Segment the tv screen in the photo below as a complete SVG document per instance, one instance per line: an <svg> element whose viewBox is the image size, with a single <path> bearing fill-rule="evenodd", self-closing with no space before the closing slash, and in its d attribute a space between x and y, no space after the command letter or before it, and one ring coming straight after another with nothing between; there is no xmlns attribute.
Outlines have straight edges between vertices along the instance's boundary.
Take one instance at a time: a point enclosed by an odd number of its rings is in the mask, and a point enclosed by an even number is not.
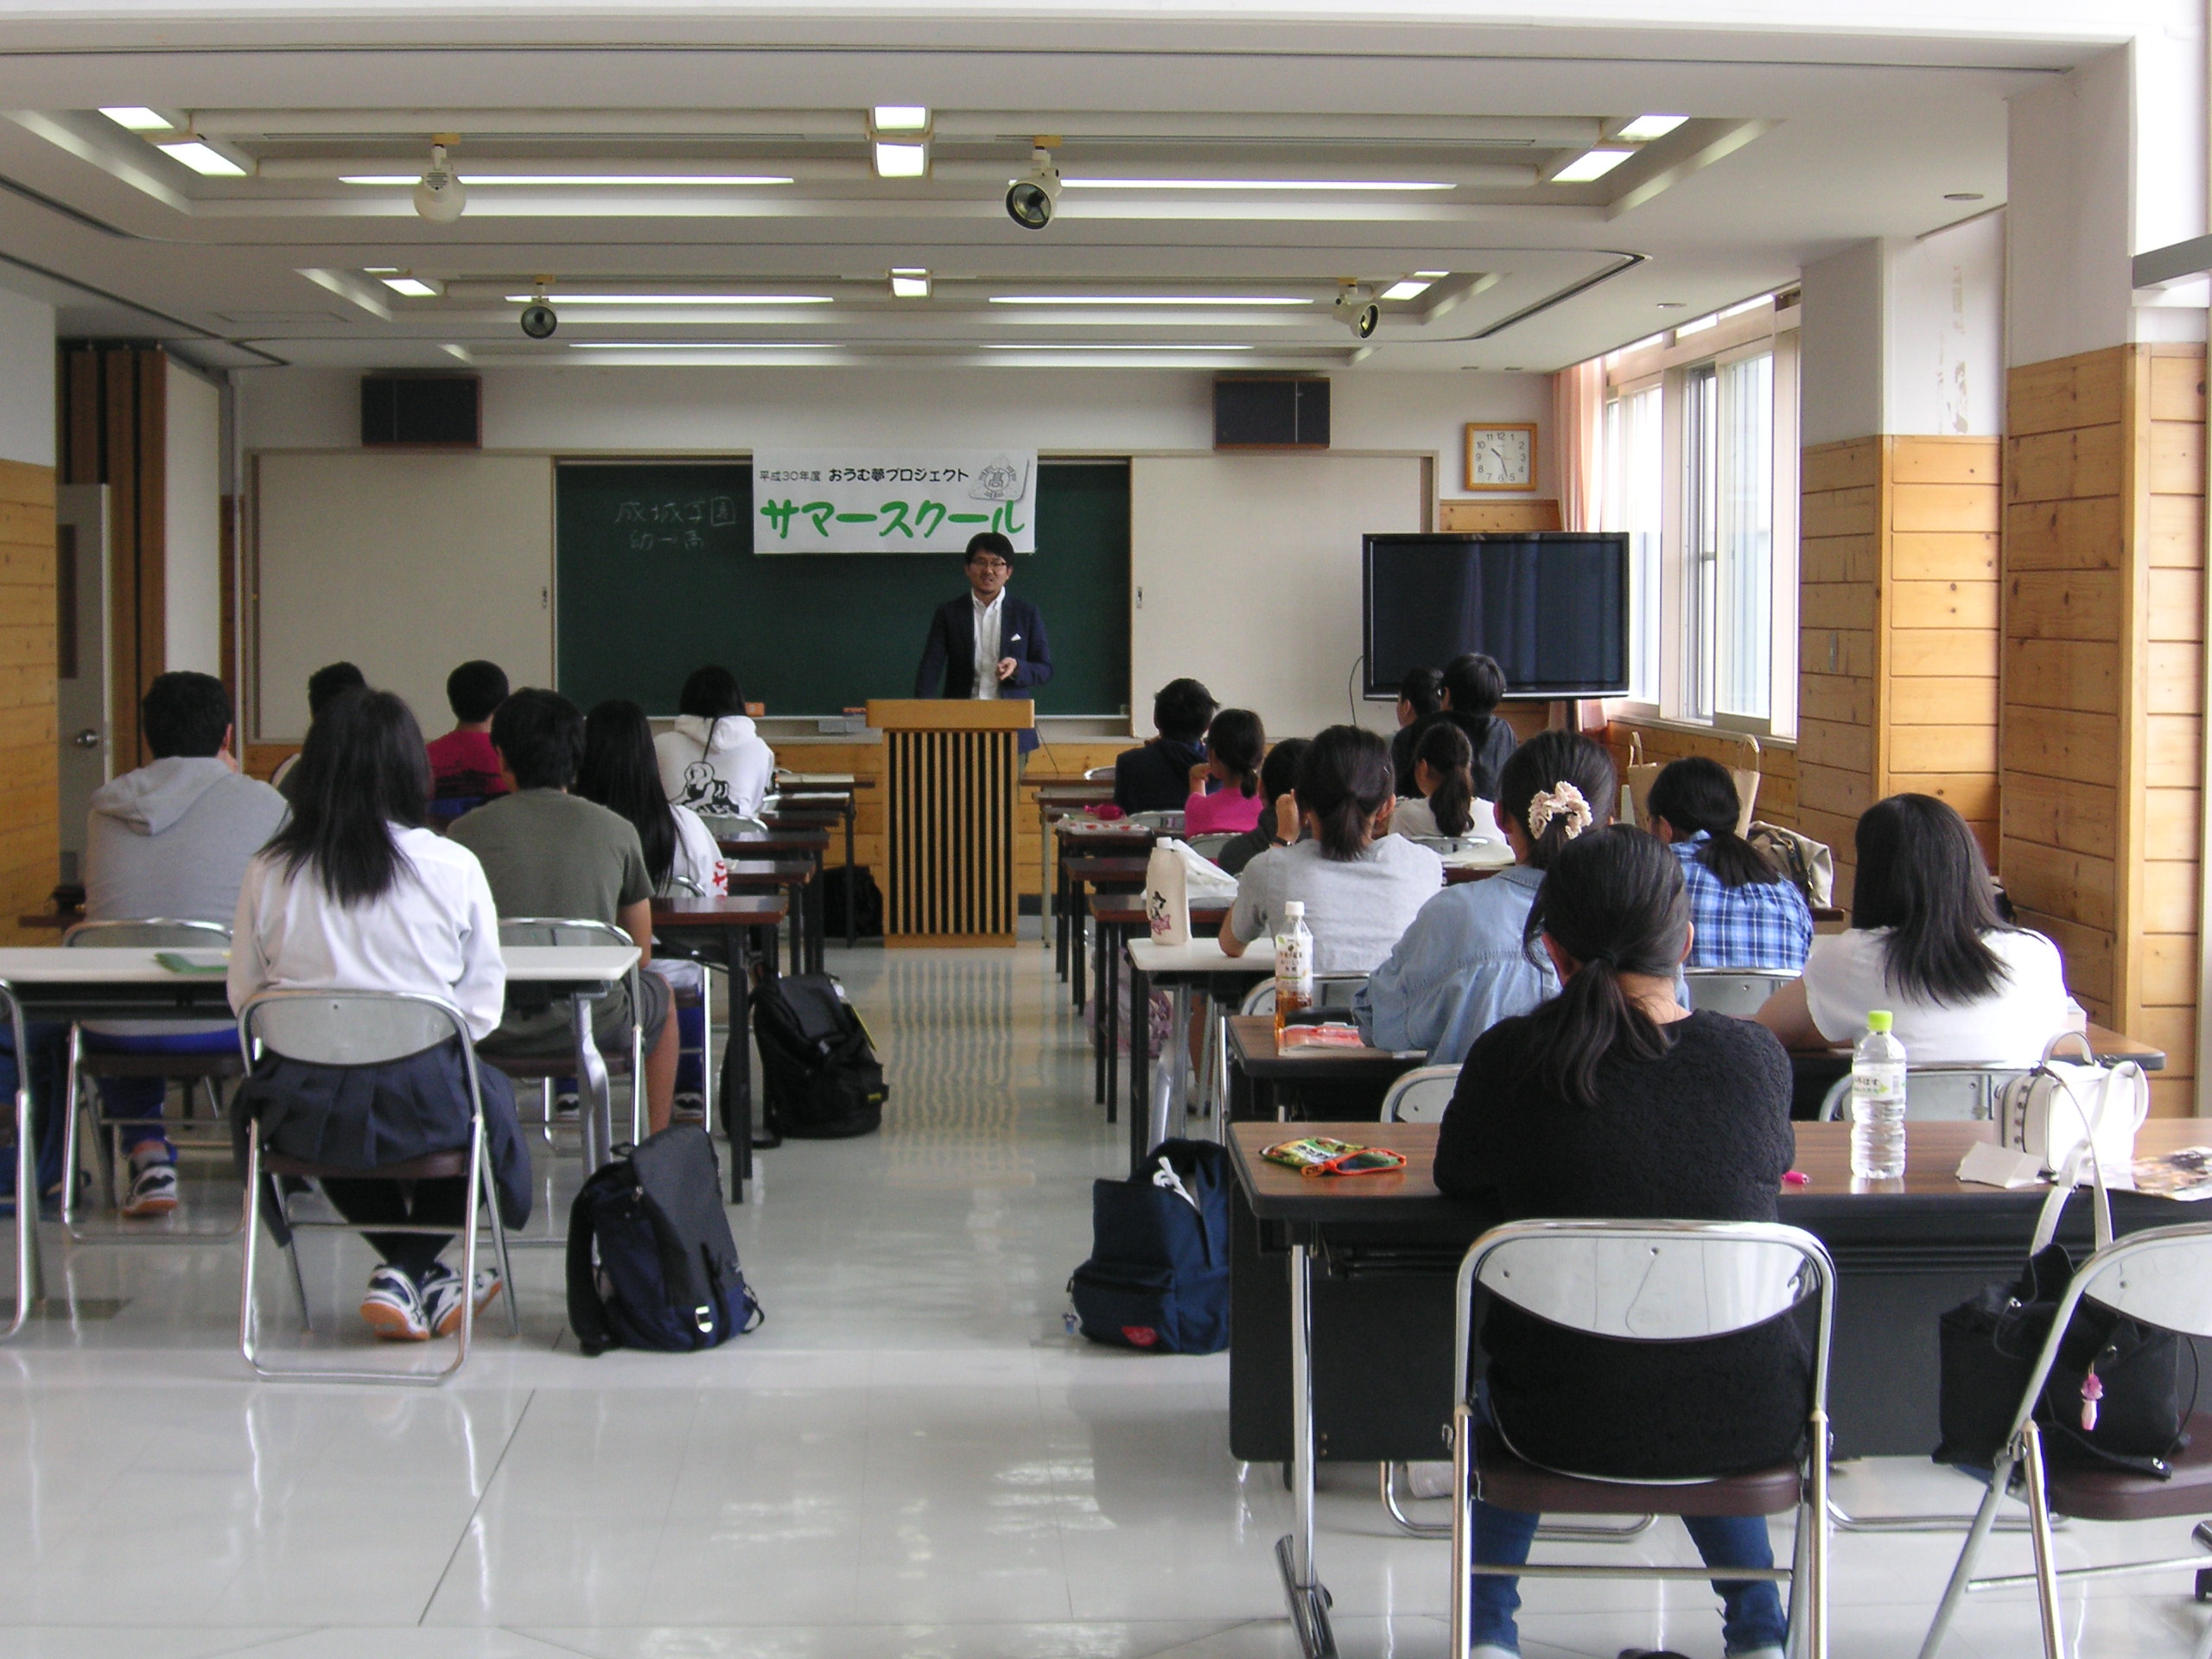
<svg viewBox="0 0 2212 1659"><path fill-rule="evenodd" d="M1395 697L1405 674L1417 666L1440 667L1461 653L1481 652L1496 658L1504 673L1509 697L1551 698L1617 695L1628 690L1629 558L1626 532L1533 532L1505 534L1374 534L1363 538L1366 696Z"/></svg>

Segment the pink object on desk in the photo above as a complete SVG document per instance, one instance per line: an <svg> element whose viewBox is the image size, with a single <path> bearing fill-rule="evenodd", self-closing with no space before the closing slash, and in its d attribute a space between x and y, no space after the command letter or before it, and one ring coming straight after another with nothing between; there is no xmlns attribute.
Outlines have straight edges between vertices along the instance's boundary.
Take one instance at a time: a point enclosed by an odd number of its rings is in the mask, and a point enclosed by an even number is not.
<svg viewBox="0 0 2212 1659"><path fill-rule="evenodd" d="M1227 787L1211 793L1192 793L1185 802L1184 830L1185 836L1245 832L1255 827L1264 806L1263 798L1257 793L1247 798L1236 787Z"/></svg>

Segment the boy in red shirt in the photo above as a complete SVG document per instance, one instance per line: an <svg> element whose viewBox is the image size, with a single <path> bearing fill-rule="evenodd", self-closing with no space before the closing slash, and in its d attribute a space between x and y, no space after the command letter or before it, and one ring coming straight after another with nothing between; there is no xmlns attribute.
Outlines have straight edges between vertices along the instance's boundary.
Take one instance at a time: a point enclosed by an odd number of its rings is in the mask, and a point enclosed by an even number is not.
<svg viewBox="0 0 2212 1659"><path fill-rule="evenodd" d="M433 798L439 799L483 799L505 793L499 760L488 734L492 715L510 692L507 677L497 664L480 659L461 664L448 677L446 694L457 722L454 730L427 745L433 779Z"/></svg>

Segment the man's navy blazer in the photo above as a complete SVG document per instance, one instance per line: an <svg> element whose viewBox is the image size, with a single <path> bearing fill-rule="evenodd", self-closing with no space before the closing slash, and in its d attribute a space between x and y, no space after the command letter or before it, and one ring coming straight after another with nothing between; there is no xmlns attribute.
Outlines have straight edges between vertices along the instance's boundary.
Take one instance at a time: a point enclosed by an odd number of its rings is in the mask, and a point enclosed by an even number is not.
<svg viewBox="0 0 2212 1659"><path fill-rule="evenodd" d="M914 696L966 699L972 695L975 663L974 607L971 595L964 595L941 604L933 615L915 684ZM1041 615L1035 606L1008 593L1001 601L1000 656L1014 658L1016 666L1012 678L1000 685L1002 696L1018 696L1049 683L1053 673L1049 645ZM1025 753L1039 746L1034 728L1019 733L1019 748Z"/></svg>

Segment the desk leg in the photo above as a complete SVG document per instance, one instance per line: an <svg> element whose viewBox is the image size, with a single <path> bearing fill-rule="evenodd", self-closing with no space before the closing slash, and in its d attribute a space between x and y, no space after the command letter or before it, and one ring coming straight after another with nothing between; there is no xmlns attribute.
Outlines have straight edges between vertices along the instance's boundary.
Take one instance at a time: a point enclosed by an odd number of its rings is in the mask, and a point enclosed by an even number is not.
<svg viewBox="0 0 2212 1659"><path fill-rule="evenodd" d="M1294 1530L1277 1541L1276 1558L1294 1624L1306 1659L1333 1659L1337 1652L1328 1616L1330 1594L1319 1580L1314 1562L1314 1484L1310 1251L1306 1244L1294 1242L1288 1252L1292 1368Z"/></svg>
<svg viewBox="0 0 2212 1659"><path fill-rule="evenodd" d="M1094 931L1097 944L1097 970L1095 987L1108 1039L1103 1046L1104 1066L1103 1093L1108 1123L1115 1123L1118 1109L1122 1033L1121 1022L1120 966L1116 931L1101 921L1094 921Z"/></svg>
<svg viewBox="0 0 2212 1659"><path fill-rule="evenodd" d="M787 901L790 957L794 976L807 972L804 946L804 922L805 899L803 887L791 890Z"/></svg>
<svg viewBox="0 0 2212 1659"><path fill-rule="evenodd" d="M1088 906L1084 900L1085 883L1080 880L1070 880L1064 893L1064 900L1069 910L1070 964L1072 979L1072 1000L1075 1011L1080 1015L1084 1010L1086 1001L1084 927Z"/></svg>
<svg viewBox="0 0 2212 1659"><path fill-rule="evenodd" d="M584 1160L587 1175L596 1172L612 1159L611 1084L593 1031L593 998L580 995L571 999ZM642 1088L644 1079L633 1077L632 1087Z"/></svg>
<svg viewBox="0 0 2212 1659"><path fill-rule="evenodd" d="M1130 1084L1128 1107L1132 1173L1141 1167L1149 1148L1149 1091L1143 1080L1149 1067L1149 976L1132 962L1128 966L1130 988L1129 1054Z"/></svg>
<svg viewBox="0 0 2212 1659"><path fill-rule="evenodd" d="M855 870L855 830L856 814L856 799L849 794L844 812L846 892L846 944L849 950L856 946L857 899Z"/></svg>
<svg viewBox="0 0 2212 1659"><path fill-rule="evenodd" d="M724 1128L731 1160L731 1202L743 1204L746 1187L753 1174L753 1112L749 1059L750 940L748 929L725 930L724 951L729 984L728 1001L728 1037L726 1045L720 1089Z"/></svg>

